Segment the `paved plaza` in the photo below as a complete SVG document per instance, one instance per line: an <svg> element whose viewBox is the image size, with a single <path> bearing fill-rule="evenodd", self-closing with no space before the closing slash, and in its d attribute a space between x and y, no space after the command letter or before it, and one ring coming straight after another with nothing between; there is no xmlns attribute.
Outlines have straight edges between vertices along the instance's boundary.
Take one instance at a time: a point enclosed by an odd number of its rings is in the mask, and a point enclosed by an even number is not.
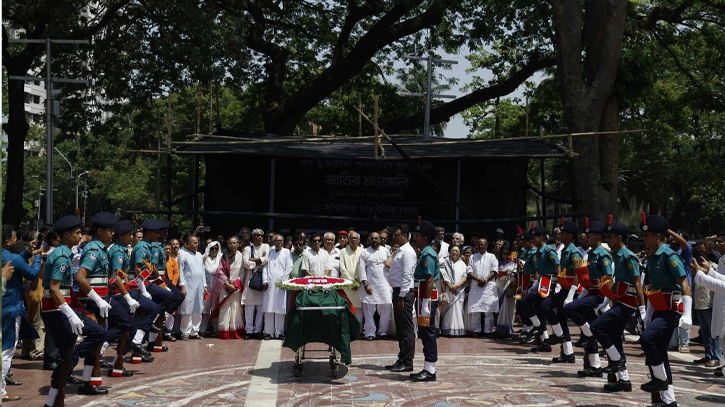
<svg viewBox="0 0 725 407"><path fill-rule="evenodd" d="M552 353L535 354L509 340L495 340L464 338L439 338L439 358L436 382L414 383L406 380L407 375L387 372L383 366L395 362L398 342L390 340L357 341L352 344L353 361L349 367L342 367L334 380L327 360L305 360L301 379L293 375L294 351L281 347L282 341L225 341L214 339L179 341L169 344L171 352L155 355L155 363L125 366L136 373L132 378L103 378L103 385L112 387L108 395L96 397L78 396L74 385L67 388L66 406L180 407L185 406L355 406L383 407L392 406L450 407L455 406L643 406L648 404L650 395L639 390L639 385L648 380L640 348L630 341L624 346L628 356L628 366L634 389L631 393L606 393L601 389L606 379L580 379L575 372L582 367L581 351L577 349L577 364L551 365ZM690 355L670 351L678 405L704 407L725 405L725 380L714 377L713 370L693 364L692 360L702 357L702 346L692 346ZM48 389L50 372L41 370L42 362L21 361L18 354L13 367L14 377L24 383L20 386L9 386L8 391L21 395L24 399L7 406L43 406ZM313 343L307 356L327 357L327 346ZM422 349L418 340L416 358L416 371L423 367ZM108 350L106 360L111 361L116 352Z"/></svg>

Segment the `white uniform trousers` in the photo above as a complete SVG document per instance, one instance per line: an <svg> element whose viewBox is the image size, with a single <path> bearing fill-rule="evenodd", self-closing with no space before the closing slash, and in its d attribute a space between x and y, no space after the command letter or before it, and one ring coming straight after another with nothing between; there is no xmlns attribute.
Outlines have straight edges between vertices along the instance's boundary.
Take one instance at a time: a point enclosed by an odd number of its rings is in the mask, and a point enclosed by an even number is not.
<svg viewBox="0 0 725 407"><path fill-rule="evenodd" d="M15 336L16 340L12 347L6 350L2 351L2 395L5 396L7 392L6 391L6 379L10 369L12 361L12 359L16 349L17 340L19 337L19 333L21 321L21 317L17 316L15 319Z"/></svg>
<svg viewBox="0 0 725 407"><path fill-rule="evenodd" d="M249 334L260 333L262 330L263 317L264 313L262 312L261 305L250 305L244 304L245 312L245 332ZM254 315L255 308L257 313L256 318Z"/></svg>
<svg viewBox="0 0 725 407"><path fill-rule="evenodd" d="M180 326L182 334L187 335L198 335L199 333L202 317L202 313L192 313L190 314L182 314Z"/></svg>
<svg viewBox="0 0 725 407"><path fill-rule="evenodd" d="M376 328L374 318L375 311L377 311L379 315L379 326L377 331L377 335L382 337L387 335L391 316L392 304L368 304L366 302L363 306L363 310L365 322L365 337L375 337ZM361 313L358 312L357 316L360 320Z"/></svg>
<svg viewBox="0 0 725 407"><path fill-rule="evenodd" d="M264 333L272 336L276 338L284 334L284 327L285 319L286 315L277 313L269 312L264 312ZM257 312L260 313L259 309Z"/></svg>

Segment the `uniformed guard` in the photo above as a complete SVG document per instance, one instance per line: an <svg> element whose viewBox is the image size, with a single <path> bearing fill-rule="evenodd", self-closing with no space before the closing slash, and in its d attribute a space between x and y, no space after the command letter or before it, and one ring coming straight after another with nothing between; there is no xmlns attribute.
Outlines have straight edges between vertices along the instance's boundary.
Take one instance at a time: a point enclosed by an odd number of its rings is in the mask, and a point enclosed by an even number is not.
<svg viewBox="0 0 725 407"><path fill-rule="evenodd" d="M143 238L134 248L131 256L135 275L140 276L146 267L144 260L150 264L152 270L147 270L152 273L144 283L145 288L141 291L147 291L151 298L160 308L159 313L155 321L151 324L149 336L149 342L147 350L150 352L165 352L169 349L164 346L155 345L159 333L163 333L163 324L156 324L157 320L163 323L165 312L173 313L176 300L170 291L155 283L149 281L161 281L158 272L159 252L153 248L153 243L157 241L159 237L160 222L155 220L147 220L142 223L143 233ZM138 287L141 288L140 282Z"/></svg>
<svg viewBox="0 0 725 407"><path fill-rule="evenodd" d="M600 291L609 299L612 304L610 309L595 320L591 326L591 331L608 355L608 366L602 369L602 373L617 374L618 381L604 385L604 389L610 392L631 391L631 385L626 365L626 359L622 346L623 334L627 323L636 309L643 319L645 312L645 300L640 278L638 257L625 246L625 240L629 234L627 226L619 222L612 222L610 214L607 230L607 240L614 257L614 279L605 278L600 287Z"/></svg>
<svg viewBox="0 0 725 407"><path fill-rule="evenodd" d="M154 244L154 249L158 254L158 269L159 275L162 280L158 283L163 283L165 288L171 291L174 297L174 301L171 306L172 312L165 312L165 318L163 333L163 338L170 341L177 340L171 335L173 328L174 321L173 312L176 311L183 302L185 297L181 292L169 279L166 273L166 268L167 260L164 249L164 245L167 239L170 226L169 220L160 220L159 239ZM159 342L157 346L162 346Z"/></svg>
<svg viewBox="0 0 725 407"><path fill-rule="evenodd" d="M645 217L643 212L640 228L643 232L644 245L653 253L649 256L646 271L649 276L650 286L646 289L647 298L650 304L647 308L647 320L651 321L641 336L641 346L645 354L646 362L652 373L652 380L641 385L642 390L652 393L658 393L662 401L651 405L657 407L677 405L673 388L672 375L668 359L667 347L674 330L678 327L685 329L692 325L691 310L692 305L691 290L681 258L664 242L670 228L668 221L661 216L653 215Z"/></svg>
<svg viewBox="0 0 725 407"><path fill-rule="evenodd" d="M423 351L425 359L423 371L409 375L413 381L436 381L436 375L435 364L437 360L437 348L435 318L438 301L438 294L437 285L440 279L440 270L437 252L430 246L436 235L436 229L430 222L422 221L419 225L415 240L417 246L420 250L420 256L414 272L415 286L414 290L416 299L418 315L418 334L423 344Z"/></svg>
<svg viewBox="0 0 725 407"><path fill-rule="evenodd" d="M106 334L106 342L115 343L130 330L133 324L133 320L123 307L114 299L110 296L109 281L111 274L106 246L112 244L113 228L118 222L116 216L109 212L99 212L92 217L91 222L92 240L85 245L80 261L80 267L76 277L76 282L79 287L79 298L85 309L95 317L97 321L108 321L108 330ZM107 394L109 390L98 387L103 384L100 371L94 373L94 368L100 355L97 353L85 359L82 379L84 384L79 390L79 394Z"/></svg>
<svg viewBox="0 0 725 407"><path fill-rule="evenodd" d="M548 231L544 226L535 226L531 232L532 242L537 251L531 261L535 264L536 274L538 278L538 289L531 292L522 298L521 317L530 319L534 327L534 331L540 338L542 342L531 350L535 352L551 352L551 346L545 342L548 337L544 318L539 318L539 315L544 315L541 306L542 302L554 291L556 284L556 278L559 271L560 263L558 254L550 247L546 243Z"/></svg>
<svg viewBox="0 0 725 407"><path fill-rule="evenodd" d="M573 301L579 285L573 284L575 277L575 270L582 265L583 259L574 242L579 230L577 223L566 221L562 218L560 227L562 244L566 247L562 251L560 261L560 271L557 280L559 291L552 294L542 302L541 307L553 332L552 336L544 342L550 345L562 344L563 351L561 355L552 359L552 363L575 363L575 358L569 330L565 308L565 304Z"/></svg>
<svg viewBox="0 0 725 407"><path fill-rule="evenodd" d="M588 290L586 295L582 296L565 306L566 315L581 329L581 338L574 346L585 347L585 368L576 373L584 377L602 377L601 364L599 356L597 343L593 336L590 326L597 317L597 311L602 309L609 302L602 295L599 290L600 281L603 277L612 275L612 257L601 245L602 239L605 232L605 225L597 221L590 221L585 217L585 232L587 243L591 247L588 257L588 266L577 270L577 282Z"/></svg>
<svg viewBox="0 0 725 407"><path fill-rule="evenodd" d="M106 330L85 314L71 308L72 284L73 275L72 266L72 253L71 248L77 245L81 239L81 220L75 216L66 216L57 221L54 226L54 230L61 237L61 244L47 257L43 283L44 292L41 304L41 316L47 331L51 334L55 345L59 351L61 360L58 366L53 371L49 393L46 402L46 406L53 406L57 397L63 397L62 389L63 381L77 363L80 357L93 358L88 362L93 363L97 348L102 345L106 337ZM107 390L93 387L87 382L78 390L83 389L83 394L106 394ZM76 340L79 335L85 336L84 340L75 348Z"/></svg>
<svg viewBox="0 0 725 407"><path fill-rule="evenodd" d="M26 249L19 255L10 252L17 240L17 234L10 225L2 225L2 263L11 262L16 271L6 283L7 288L2 297L2 401L15 401L20 400L19 396L11 395L6 392L6 380L12 363L12 359L20 335L26 339L38 338L38 334L29 320L23 302L25 290L23 280L31 282L37 279L41 266L40 256L35 256L31 267L28 262L32 256L33 247L29 246L31 253Z"/></svg>
<svg viewBox="0 0 725 407"><path fill-rule="evenodd" d="M535 263L532 259L538 250L533 244L530 230L521 231L523 244L523 248L518 258L519 263L523 265L523 270L520 275L519 288L519 294L523 299L535 286ZM518 338L513 339L519 339L521 344L533 344L535 340L534 326L529 318L522 316L522 309L526 305L519 299L516 303L516 311L519 315L522 321L522 331Z"/></svg>

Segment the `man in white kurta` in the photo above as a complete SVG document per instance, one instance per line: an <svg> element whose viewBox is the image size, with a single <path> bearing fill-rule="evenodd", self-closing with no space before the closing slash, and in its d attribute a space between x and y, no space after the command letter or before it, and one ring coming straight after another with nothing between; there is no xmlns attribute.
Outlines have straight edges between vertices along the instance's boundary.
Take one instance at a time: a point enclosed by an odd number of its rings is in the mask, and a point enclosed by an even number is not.
<svg viewBox="0 0 725 407"><path fill-rule="evenodd" d="M711 322L711 337L719 337L721 348L725 349L725 234L718 234L716 242L716 249L721 255L716 269L703 262L699 265L692 263L691 268L694 277L695 285L700 284L713 292L713 310ZM720 367L716 368L716 375L721 375L725 374L725 356L721 356ZM717 373L719 368L719 374Z"/></svg>
<svg viewBox="0 0 725 407"><path fill-rule="evenodd" d="M329 257L328 252L321 248L321 243L322 237L318 234L314 234L311 236L309 248L304 253L301 268L305 276L318 277L326 277L330 276Z"/></svg>
<svg viewBox="0 0 725 407"><path fill-rule="evenodd" d="M263 286L264 290L263 294L262 311L264 314L264 325L265 339L280 338L284 337L284 326L286 310L286 290L276 287L276 283L281 282L288 279L292 271L293 263L291 253L288 249L284 248L284 237L276 234L273 238L274 247L269 252L268 261L263 270Z"/></svg>
<svg viewBox="0 0 725 407"><path fill-rule="evenodd" d="M202 254L197 251L198 245L198 238L194 236L190 236L185 246L180 252L177 258L179 265L179 276L178 287L185 287L186 293L185 298L178 311L181 316L180 327L182 334L182 339L194 338L198 337L202 318L202 313L204 306L204 296L207 291L206 276Z"/></svg>
<svg viewBox="0 0 725 407"><path fill-rule="evenodd" d="M245 285L242 295L242 303L245 309L245 339L249 339L253 335L260 335L263 321L263 313L261 308L263 296L263 292L249 288L249 283L256 269L262 269L267 263L270 250L268 244L262 243L264 238L264 232L260 229L255 229L252 231L253 243L244 248L243 257L244 264L246 268Z"/></svg>
<svg viewBox="0 0 725 407"><path fill-rule="evenodd" d="M480 313L485 313L485 322L484 333L489 334L493 332L494 328L494 313L498 312L499 298L496 286L496 279L498 268L498 261L495 255L487 252L487 239L479 239L476 246L477 252L470 259L467 271L468 278L471 279L471 286L468 299L468 312L472 330L475 336L481 334L481 317Z"/></svg>
<svg viewBox="0 0 725 407"><path fill-rule="evenodd" d="M362 252L357 266L358 277L362 284L360 291L360 299L362 303L365 320L365 336L368 341L375 339L376 328L373 314L377 311L379 315L379 326L376 334L382 339L386 337L390 320L392 307L392 290L387 280L387 273L385 269L385 261L390 256L389 252L385 247L380 245L380 238L378 232L372 232L370 236L370 246Z"/></svg>
<svg viewBox="0 0 725 407"><path fill-rule="evenodd" d="M324 236L324 249L328 255L328 267L330 268L330 272L329 276L333 278L340 278L341 256L342 251L345 247L341 248L335 247L335 235L331 232L327 232Z"/></svg>
<svg viewBox="0 0 725 407"><path fill-rule="evenodd" d="M358 275L358 261L364 250L359 247L360 237L356 231L350 231L348 237L348 243L345 248L341 251L339 264L340 274L340 278L359 282ZM360 299L359 289L353 290L349 289L344 291L355 309L357 318L362 326L363 314ZM332 259L330 259L331 265L330 267L334 267Z"/></svg>

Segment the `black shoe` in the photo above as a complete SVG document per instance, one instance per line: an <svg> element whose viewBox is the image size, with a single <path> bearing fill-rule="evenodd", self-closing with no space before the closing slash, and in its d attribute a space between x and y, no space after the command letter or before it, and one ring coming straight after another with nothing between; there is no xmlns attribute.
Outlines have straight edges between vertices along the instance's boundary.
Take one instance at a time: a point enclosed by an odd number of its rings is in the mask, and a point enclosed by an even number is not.
<svg viewBox="0 0 725 407"><path fill-rule="evenodd" d="M101 360L100 364L102 369L112 369L113 367L114 366L110 363L104 360Z"/></svg>
<svg viewBox="0 0 725 407"><path fill-rule="evenodd" d="M108 394L108 389L102 388L96 385L92 385L88 382L84 382L82 386L78 388L78 394L83 395L103 395Z"/></svg>
<svg viewBox="0 0 725 407"><path fill-rule="evenodd" d="M654 377L650 381L641 385L641 390L646 392L653 393L660 391L666 391L668 388L668 384L666 380L661 380Z"/></svg>
<svg viewBox="0 0 725 407"><path fill-rule="evenodd" d="M543 343L535 347L531 348L531 352L551 352L552 350L551 346L547 344Z"/></svg>
<svg viewBox="0 0 725 407"><path fill-rule="evenodd" d="M373 336L369 336L365 338L367 339L366 340L368 341L372 341L376 338Z"/></svg>
<svg viewBox="0 0 725 407"><path fill-rule="evenodd" d="M12 378L8 376L7 378L6 376L6 385L22 385L22 382L19 381Z"/></svg>
<svg viewBox="0 0 725 407"><path fill-rule="evenodd" d="M251 339L251 334L247 333L245 333L243 337L245 339L243 340L247 340Z"/></svg>
<svg viewBox="0 0 725 407"><path fill-rule="evenodd" d="M416 374L411 374L410 377L413 381L422 382L432 381L436 381L436 374L428 372L429 371L423 370L422 371ZM409 368L412 370L412 367Z"/></svg>
<svg viewBox="0 0 725 407"><path fill-rule="evenodd" d="M154 358L150 356L145 355L141 355L142 364L143 363L152 363L154 360Z"/></svg>
<svg viewBox="0 0 725 407"><path fill-rule="evenodd" d="M47 370L52 371L56 369L59 365L59 364L54 362L49 364L45 363L43 365L43 370Z"/></svg>
<svg viewBox="0 0 725 407"><path fill-rule="evenodd" d="M601 368L598 368L590 367L583 370L578 371L577 374L582 377L602 377L603 375Z"/></svg>
<svg viewBox="0 0 725 407"><path fill-rule="evenodd" d="M554 334L550 336L550 337L543 341L545 344L550 345L555 345L564 343L565 340L563 336L558 336Z"/></svg>
<svg viewBox="0 0 725 407"><path fill-rule="evenodd" d="M618 372L626 369L626 364L623 360L617 361L612 361L610 360L607 366L601 370L604 373L616 373Z"/></svg>
<svg viewBox="0 0 725 407"><path fill-rule="evenodd" d="M587 346L588 344L593 338L582 334L581 335L578 341L573 344L576 347L582 348Z"/></svg>
<svg viewBox="0 0 725 407"><path fill-rule="evenodd" d="M392 369L397 367L401 365L401 362L399 361L397 361L393 364L389 365L385 365L385 369L388 370L392 370Z"/></svg>
<svg viewBox="0 0 725 407"><path fill-rule="evenodd" d="M136 353L141 355L144 356L150 356L150 352L144 349L142 345L138 344L135 344L131 343L133 344L127 346L127 351L132 353Z"/></svg>
<svg viewBox="0 0 725 407"><path fill-rule="evenodd" d="M273 337L271 335L267 334L264 335L264 340L269 340Z"/></svg>
<svg viewBox="0 0 725 407"><path fill-rule="evenodd" d="M536 343L536 337L534 336L528 336L524 338L520 341L521 346L522 345L530 345Z"/></svg>
<svg viewBox="0 0 725 407"><path fill-rule="evenodd" d="M83 381L79 379L75 376L73 375L69 375L66 379L66 384L69 385L82 385L83 383Z"/></svg>
<svg viewBox="0 0 725 407"><path fill-rule="evenodd" d="M621 379L616 382L604 384L604 390L608 392L618 392L622 391L627 392L631 392L632 390L631 382L628 380L626 381Z"/></svg>
<svg viewBox="0 0 725 407"><path fill-rule="evenodd" d="M664 402L660 402L649 405L646 407L677 407L677 405L676 401L674 402L669 404Z"/></svg>
<svg viewBox="0 0 725 407"><path fill-rule="evenodd" d="M154 344L150 343L146 348L148 352L168 352L169 348L165 346L155 346Z"/></svg>
<svg viewBox="0 0 725 407"><path fill-rule="evenodd" d="M130 371L129 371L124 368L123 368L121 372L114 372L114 369L109 369L108 373L108 377L132 377L134 372Z"/></svg>
<svg viewBox="0 0 725 407"><path fill-rule="evenodd" d="M412 372L413 370L413 366L407 366L403 364L399 364L399 365L390 369L391 372L397 372L395 373L402 372Z"/></svg>
<svg viewBox="0 0 725 407"><path fill-rule="evenodd" d="M572 355L560 355L559 357L553 358L552 359L552 363L575 363L576 359L574 354L570 354Z"/></svg>
<svg viewBox="0 0 725 407"><path fill-rule="evenodd" d="M708 362L710 360L706 357L702 357L704 358L694 360L693 363L696 364L704 364Z"/></svg>
<svg viewBox="0 0 725 407"><path fill-rule="evenodd" d="M285 339L285 336L282 334L276 337L278 338L276 339L283 340Z"/></svg>

